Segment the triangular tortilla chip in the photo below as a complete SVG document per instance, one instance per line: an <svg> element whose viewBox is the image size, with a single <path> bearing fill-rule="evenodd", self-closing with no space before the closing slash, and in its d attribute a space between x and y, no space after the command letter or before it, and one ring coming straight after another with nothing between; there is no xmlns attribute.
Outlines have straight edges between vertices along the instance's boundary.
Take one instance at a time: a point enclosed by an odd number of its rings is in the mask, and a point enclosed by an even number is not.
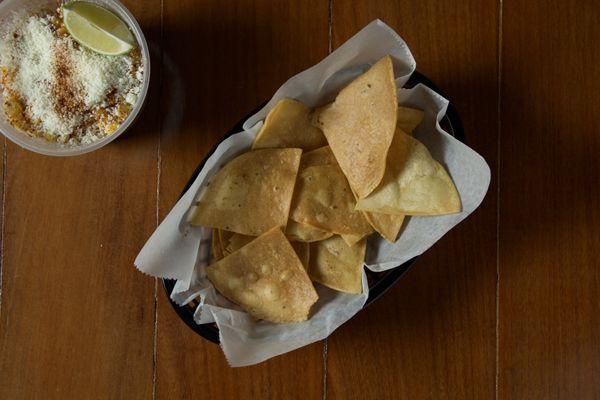
<svg viewBox="0 0 600 400"><path fill-rule="evenodd" d="M286 227L286 236L291 240L299 242L306 242L308 243L323 240L333 236L333 232L328 232L318 228L291 220L288 220L288 223Z"/></svg>
<svg viewBox="0 0 600 400"><path fill-rule="evenodd" d="M302 154L301 159L300 166L300 170L304 169L311 166L330 165L338 165L334 155L329 146L324 146L317 149Z"/></svg>
<svg viewBox="0 0 600 400"><path fill-rule="evenodd" d="M222 248L219 235L219 230L217 229L212 229L211 249L212 255L215 261L217 261L223 258L224 256L222 249Z"/></svg>
<svg viewBox="0 0 600 400"><path fill-rule="evenodd" d="M399 106L398 109L397 119L397 123L396 128L410 134L421 122L424 116L424 111L417 109L407 107Z"/></svg>
<svg viewBox="0 0 600 400"><path fill-rule="evenodd" d="M446 171L431 155L425 146L413 137L398 129L388 156L388 165L384 179L379 187L365 199L358 199L356 209L365 211L404 215L439 215L460 212L461 208L460 198L452 180Z"/></svg>
<svg viewBox="0 0 600 400"><path fill-rule="evenodd" d="M306 271L308 269L310 254L310 245L309 243L301 242L297 242L293 241L295 242L290 242L302 264Z"/></svg>
<svg viewBox="0 0 600 400"><path fill-rule="evenodd" d="M249 236L233 233L228 242L229 243L223 255L228 255L238 250L257 238L255 237ZM309 243L298 242L296 241L292 241L291 244L299 258L305 268L307 268L309 256Z"/></svg>
<svg viewBox="0 0 600 400"><path fill-rule="evenodd" d="M373 231L362 213L354 210L356 202L346 179L338 165L318 165L306 168L299 173L290 217L294 221L314 226L320 229L338 234L365 235Z"/></svg>
<svg viewBox="0 0 600 400"><path fill-rule="evenodd" d="M305 105L298 101L286 98L279 101L269 113L266 118L263 126L254 140L252 147L253 149L266 148L300 148L306 150L311 150L323 146L327 144L325 137L319 128L311 124L310 110Z"/></svg>
<svg viewBox="0 0 600 400"><path fill-rule="evenodd" d="M299 258L281 230L277 227L267 232L232 254L206 268L208 278L220 293L239 305L251 315L256 318L278 323L289 323L307 320L312 305L317 301L318 296Z"/></svg>
<svg viewBox="0 0 600 400"><path fill-rule="evenodd" d="M339 166L329 146L325 146L306 153L304 153L301 158L300 171L310 166L327 165L332 165ZM360 235L342 234L341 236L348 245L351 246L361 240L366 235L358 234ZM324 240L324 238L319 240Z"/></svg>
<svg viewBox="0 0 600 400"><path fill-rule="evenodd" d="M191 224L221 229L251 236L257 236L276 226L285 227L288 217L302 150L298 149L261 149L244 153L228 163L218 172L199 200L191 220Z"/></svg>
<svg viewBox="0 0 600 400"><path fill-rule="evenodd" d="M396 127L404 131L404 132L411 133L422 121L424 117L424 111L418 109L407 107L402 106L398 106L397 115L397 120ZM322 107L320 110L323 110L331 104L331 103ZM313 118L314 119L317 115L314 115Z"/></svg>
<svg viewBox="0 0 600 400"><path fill-rule="evenodd" d="M404 215L397 215L376 213L372 212L362 211L363 214L368 223L383 237L390 242L395 242L400 229L404 220ZM350 235L341 235L345 242L351 247L363 237L359 237ZM356 199L356 193L353 193Z"/></svg>
<svg viewBox="0 0 600 400"><path fill-rule="evenodd" d="M366 247L366 240L363 240L353 246L348 246L340 236L335 236L322 242L311 243L309 270L309 275L311 279L335 290L358 294L362 293L362 273L364 262Z"/></svg>
<svg viewBox="0 0 600 400"><path fill-rule="evenodd" d="M359 242L364 236L365 235L340 235L344 241L348 246L352 246ZM365 217L366 219L366 214Z"/></svg>
<svg viewBox="0 0 600 400"><path fill-rule="evenodd" d="M403 215L397 215L377 213L364 211L365 217L372 227L383 237L388 241L392 243L396 241L399 232L403 223L405 216Z"/></svg>
<svg viewBox="0 0 600 400"><path fill-rule="evenodd" d="M255 237L234 233L230 238L227 245L226 250L226 254L230 254L244 246L250 242L255 239Z"/></svg>
<svg viewBox="0 0 600 400"><path fill-rule="evenodd" d="M308 167L313 166L332 165L339 166L329 146L325 146L307 153L304 153L301 158L300 171ZM348 246L352 246L362 239L365 235L361 234L357 235L349 234L342 234L341 236ZM288 229L290 226L290 221L288 221ZM322 238L318 240L323 240L327 238ZM297 225L300 223L293 222ZM301 224L302 226L306 226L305 224Z"/></svg>
<svg viewBox="0 0 600 400"><path fill-rule="evenodd" d="M364 198L375 189L383 178L387 153L394 134L397 116L397 106L396 89L391 58L386 56L340 91L334 102L319 111L315 122L323 131L339 165L359 198Z"/></svg>
<svg viewBox="0 0 600 400"><path fill-rule="evenodd" d="M221 252L223 256L223 257L229 254L228 250L227 249L229 245L229 243L232 237L232 236L236 234L232 232L219 229L215 229L218 235L218 243L220 246Z"/></svg>

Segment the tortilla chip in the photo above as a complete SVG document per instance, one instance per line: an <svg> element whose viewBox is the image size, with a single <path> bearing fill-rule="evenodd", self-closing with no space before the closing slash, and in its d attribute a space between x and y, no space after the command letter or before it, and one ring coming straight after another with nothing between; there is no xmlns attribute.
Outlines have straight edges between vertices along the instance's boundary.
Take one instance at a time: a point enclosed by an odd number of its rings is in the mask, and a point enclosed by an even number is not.
<svg viewBox="0 0 600 400"><path fill-rule="evenodd" d="M378 186L384 175L386 164L385 162L389 147L393 139L397 116L397 107L396 88L391 58L386 56L340 91L334 102L319 111L315 122L323 131L339 165L348 179L351 186L360 198L366 197Z"/></svg>
<svg viewBox="0 0 600 400"><path fill-rule="evenodd" d="M364 236L360 235L340 235L344 241L348 246L352 246L359 242Z"/></svg>
<svg viewBox="0 0 600 400"><path fill-rule="evenodd" d="M326 139L321 130L317 127L311 124L310 109L298 101L286 98L279 101L269 113L266 118L263 126L253 142L252 149L267 148L300 148L306 150L311 150L323 146L327 144Z"/></svg>
<svg viewBox="0 0 600 400"><path fill-rule="evenodd" d="M403 215L382 214L382 213L369 212L363 211L365 217L372 227L383 237L388 241L392 243L396 241L399 232L403 223L405 216Z"/></svg>
<svg viewBox="0 0 600 400"><path fill-rule="evenodd" d="M221 229L251 236L257 236L276 226L285 227L288 217L302 150L298 149L261 149L244 153L228 163L219 171L201 196L190 224Z"/></svg>
<svg viewBox="0 0 600 400"><path fill-rule="evenodd" d="M348 246L340 236L335 236L327 240L311 244L309 270L309 275L311 279L335 290L351 293L358 294L362 293L362 274L366 249L366 240L363 240L353 246Z"/></svg>
<svg viewBox="0 0 600 400"><path fill-rule="evenodd" d="M391 242L395 242L396 239L404 219L404 215L397 215L376 213L372 212L362 211L363 214L368 223L384 238ZM359 237L350 235L341 235L345 242L351 247L363 237ZM357 195L353 192L355 199Z"/></svg>
<svg viewBox="0 0 600 400"><path fill-rule="evenodd" d="M325 146L303 154L302 153L300 165L300 170L304 169L311 166L334 165L338 165L334 155L329 146Z"/></svg>
<svg viewBox="0 0 600 400"><path fill-rule="evenodd" d="M206 268L208 278L221 294L238 304L251 315L256 318L278 323L289 323L307 320L312 305L317 301L318 296L299 258L278 226L265 233L237 251L214 264Z"/></svg>
<svg viewBox="0 0 600 400"><path fill-rule="evenodd" d="M217 261L223 258L224 257L221 246L218 229L212 229L211 250L212 255L215 261Z"/></svg>
<svg viewBox="0 0 600 400"><path fill-rule="evenodd" d="M421 122L424 116L424 111L417 109L400 106L398 107L397 122L396 127L407 133L411 133Z"/></svg>
<svg viewBox="0 0 600 400"><path fill-rule="evenodd" d="M229 240L229 243L224 254L228 255L238 250L243 247L247 244L256 239L256 237L243 235L234 233ZM302 263L305 268L307 268L308 262L309 248L309 244L307 243L293 241L291 244Z"/></svg>
<svg viewBox="0 0 600 400"><path fill-rule="evenodd" d="M252 241L256 237L234 233L229 240L226 249L227 254L231 254Z"/></svg>
<svg viewBox="0 0 600 400"><path fill-rule="evenodd" d="M344 174L337 165L320 165L306 168L299 173L290 217L294 221L310 225L326 231L338 234L363 235L370 233L372 229L361 212L354 211L355 200Z"/></svg>
<svg viewBox="0 0 600 400"><path fill-rule="evenodd" d="M227 248L232 237L232 236L236 234L233 232L217 229L217 233L219 238L219 243L222 251L225 256L226 254Z"/></svg>
<svg viewBox="0 0 600 400"><path fill-rule="evenodd" d="M305 242L312 242L326 239L334 235L332 233L307 224L289 220L286 232L287 236L294 239ZM340 168L329 146L325 146L303 154L301 158L300 171L313 166L332 166ZM355 235L347 234L342 236L347 238L350 245L361 239L365 235Z"/></svg>
<svg viewBox="0 0 600 400"><path fill-rule="evenodd" d="M290 242L302 264L306 271L308 269L310 254L310 245L309 243L301 242Z"/></svg>
<svg viewBox="0 0 600 400"><path fill-rule="evenodd" d="M328 232L312 226L310 225L299 223L293 220L289 220L286 229L286 235L290 240L300 242L306 242L308 243L323 240L333 236L333 232Z"/></svg>
<svg viewBox="0 0 600 400"><path fill-rule="evenodd" d="M398 129L388 156L388 166L384 179L379 187L365 199L358 199L356 209L366 211L402 215L439 215L460 212L461 208L460 198L452 180L446 171L431 155L425 146L411 136Z"/></svg>
<svg viewBox="0 0 600 400"><path fill-rule="evenodd" d="M256 237L243 235L234 233L229 240L225 255L228 255L238 250L243 247L247 244L256 239ZM298 242L293 241L291 244L302 263L306 269L308 264L309 244L308 243Z"/></svg>

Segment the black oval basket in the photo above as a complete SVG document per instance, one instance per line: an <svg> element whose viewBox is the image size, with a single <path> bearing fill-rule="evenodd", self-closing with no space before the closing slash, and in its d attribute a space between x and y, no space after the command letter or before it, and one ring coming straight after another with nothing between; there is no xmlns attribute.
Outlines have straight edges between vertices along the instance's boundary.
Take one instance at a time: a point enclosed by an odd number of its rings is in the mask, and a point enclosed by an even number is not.
<svg viewBox="0 0 600 400"><path fill-rule="evenodd" d="M369 288L369 295L364 307L372 303L388 291L412 266L418 257L416 257L392 269L381 272L373 272L366 269ZM193 315L198 303L193 301L184 306L180 306L169 298L175 284L175 280L163 279L163 286L173 308L179 316L191 329L204 338L214 343L219 344L219 331L215 323L199 325L195 323ZM465 142L463 126L456 110L450 102L445 115L439 123L444 130L459 140ZM420 83L430 88L447 98L430 80L423 75L415 71L404 87L411 88ZM216 150L217 144L211 149L200 163L190 178L182 192L181 197L188 190L204 166L205 162ZM243 123L262 108L264 103L241 120L222 137L221 141L238 132L243 130Z"/></svg>

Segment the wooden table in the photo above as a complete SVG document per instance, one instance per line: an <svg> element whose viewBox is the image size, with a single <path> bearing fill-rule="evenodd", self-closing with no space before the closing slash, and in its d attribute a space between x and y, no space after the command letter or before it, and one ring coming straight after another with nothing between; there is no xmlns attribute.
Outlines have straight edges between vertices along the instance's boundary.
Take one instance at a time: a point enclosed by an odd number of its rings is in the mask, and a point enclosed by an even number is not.
<svg viewBox="0 0 600 400"><path fill-rule="evenodd" d="M82 399L95 398L150 399L596 399L600 398L600 154L599 106L600 80L600 4L594 1L440 0L275 0L130 0L125 3L140 21L153 50L152 88L147 107L133 130L106 148L84 156L62 159L32 154L5 140L3 144L2 278L0 320L0 399ZM314 64L376 17L390 24L409 43L420 69L445 91L463 117L468 143L485 157L494 172L489 192L480 208L423 256L413 270L385 297L336 331L329 339L249 368L229 369L220 348L195 335L173 312L158 282L137 272L132 264L135 255L174 202L197 163L232 124L268 97L290 76Z"/></svg>

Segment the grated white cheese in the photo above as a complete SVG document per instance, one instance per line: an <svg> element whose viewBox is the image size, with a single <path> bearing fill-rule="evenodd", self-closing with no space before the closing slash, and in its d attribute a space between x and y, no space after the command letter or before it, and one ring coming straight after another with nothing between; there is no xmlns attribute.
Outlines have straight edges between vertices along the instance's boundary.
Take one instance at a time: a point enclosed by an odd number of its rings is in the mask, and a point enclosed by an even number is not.
<svg viewBox="0 0 600 400"><path fill-rule="evenodd" d="M135 63L131 55L117 56L107 56L98 54L78 45L69 35L63 36L57 34L52 24L52 15L43 16L33 15L14 18L13 26L2 40L0 51L0 66L13 73L10 89L17 94L24 104L26 116L37 129L61 142L68 142L73 144L88 143L104 136L97 124L91 123L95 110L104 109L109 112L108 95L132 105L136 103L143 79L143 66Z"/></svg>
<svg viewBox="0 0 600 400"><path fill-rule="evenodd" d="M110 90L116 89L118 93L125 95L135 87L137 82L134 76L130 72L133 67L133 61L130 57L116 56L105 56L82 49L75 49L72 45L69 48L69 56L73 62L75 80L82 85L85 96L85 103L87 107L92 107L99 104L103 101Z"/></svg>
<svg viewBox="0 0 600 400"><path fill-rule="evenodd" d="M16 71L13 89L23 97L27 105L27 110L32 120L39 120L44 130L53 135L69 134L77 121L64 121L54 110L52 91L52 73L54 62L51 51L54 45L55 39L47 20L32 17L18 30L19 40L14 40L15 45L11 49L10 63L7 67Z"/></svg>

